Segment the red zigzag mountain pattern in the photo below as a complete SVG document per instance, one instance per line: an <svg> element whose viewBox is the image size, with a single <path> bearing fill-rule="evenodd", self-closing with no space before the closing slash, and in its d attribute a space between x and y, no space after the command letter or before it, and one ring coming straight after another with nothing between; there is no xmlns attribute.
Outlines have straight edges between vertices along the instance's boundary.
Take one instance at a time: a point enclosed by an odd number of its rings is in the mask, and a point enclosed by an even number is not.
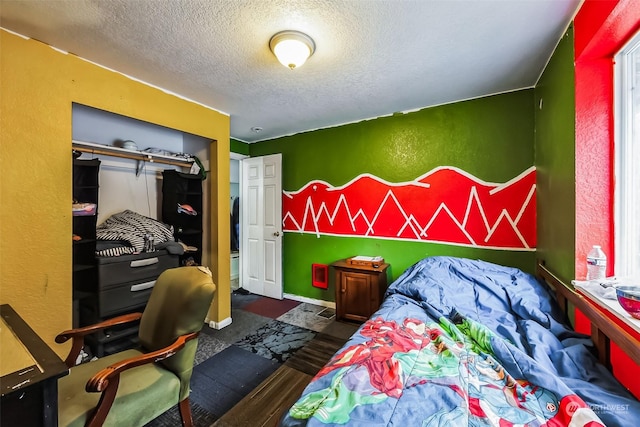
<svg viewBox="0 0 640 427"><path fill-rule="evenodd" d="M312 181L296 192L283 192L283 228L285 232L299 232L320 235L337 235L435 242L457 245L509 250L534 250L536 246L536 172L534 166L506 183L487 183L457 168L444 166L434 169L416 180L398 184L389 183L373 175L363 174L341 187L334 187L322 181Z"/></svg>

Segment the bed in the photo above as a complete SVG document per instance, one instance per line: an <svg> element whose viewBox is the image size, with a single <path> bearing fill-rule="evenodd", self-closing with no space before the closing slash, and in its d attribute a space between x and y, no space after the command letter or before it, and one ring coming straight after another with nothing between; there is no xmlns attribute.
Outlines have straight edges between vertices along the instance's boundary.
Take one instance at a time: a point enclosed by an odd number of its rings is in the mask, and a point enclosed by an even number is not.
<svg viewBox="0 0 640 427"><path fill-rule="evenodd" d="M620 385L598 360L590 337L574 332L565 322L565 316L546 285L520 270L480 261L449 257L431 257L422 260L406 270L388 289L380 309L372 315L318 373L282 419L282 426L367 425L404 426L628 426L640 423L640 403Z"/></svg>

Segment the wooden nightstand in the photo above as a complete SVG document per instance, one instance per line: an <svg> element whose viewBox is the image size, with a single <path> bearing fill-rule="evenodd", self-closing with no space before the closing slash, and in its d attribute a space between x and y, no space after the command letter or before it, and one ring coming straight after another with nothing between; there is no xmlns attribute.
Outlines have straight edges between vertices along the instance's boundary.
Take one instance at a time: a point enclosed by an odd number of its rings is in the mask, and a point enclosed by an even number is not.
<svg viewBox="0 0 640 427"><path fill-rule="evenodd" d="M379 308L388 284L388 270L389 264L384 263L377 267L350 264L345 260L340 260L331 264L335 272L336 306L336 320L347 320L363 323Z"/></svg>

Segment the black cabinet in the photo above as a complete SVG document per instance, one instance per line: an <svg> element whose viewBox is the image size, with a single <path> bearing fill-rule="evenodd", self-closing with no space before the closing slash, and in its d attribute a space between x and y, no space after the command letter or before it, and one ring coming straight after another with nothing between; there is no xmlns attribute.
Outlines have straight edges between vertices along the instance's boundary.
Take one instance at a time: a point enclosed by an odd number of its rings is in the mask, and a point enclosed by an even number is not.
<svg viewBox="0 0 640 427"><path fill-rule="evenodd" d="M80 300L95 288L97 279L97 269L95 257L96 243L96 226L98 209L99 177L100 160L96 159L89 160L73 159L73 204L72 208L73 228L73 286L74 308L74 327L79 326L78 305Z"/></svg>
<svg viewBox="0 0 640 427"><path fill-rule="evenodd" d="M165 170L163 174L162 197L162 221L173 226L175 239L185 244L187 249L181 260L181 264L191 256L198 265L202 262L203 226L203 205L202 182L200 175L184 173L173 170Z"/></svg>

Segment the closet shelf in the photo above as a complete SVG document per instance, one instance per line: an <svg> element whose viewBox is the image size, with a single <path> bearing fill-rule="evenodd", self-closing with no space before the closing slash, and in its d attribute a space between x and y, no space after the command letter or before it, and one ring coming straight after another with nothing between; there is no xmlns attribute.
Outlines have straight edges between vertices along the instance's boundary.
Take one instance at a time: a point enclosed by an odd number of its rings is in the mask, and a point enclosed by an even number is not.
<svg viewBox="0 0 640 427"><path fill-rule="evenodd" d="M72 140L72 148L81 152L125 158L141 161L160 163L183 167L190 167L194 161L193 159L181 158L168 155L156 154L117 147L81 141Z"/></svg>

